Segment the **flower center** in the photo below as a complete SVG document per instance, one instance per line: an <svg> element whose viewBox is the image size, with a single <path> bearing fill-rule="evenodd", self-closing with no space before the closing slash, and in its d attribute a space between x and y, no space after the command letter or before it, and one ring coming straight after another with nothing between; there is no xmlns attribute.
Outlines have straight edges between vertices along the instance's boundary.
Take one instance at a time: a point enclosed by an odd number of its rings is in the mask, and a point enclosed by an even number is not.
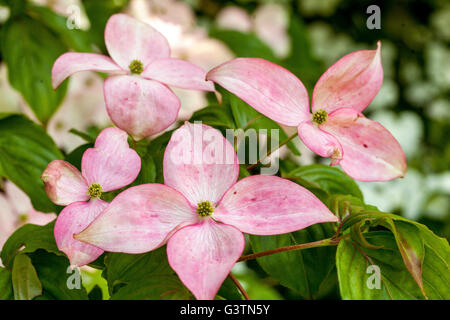
<svg viewBox="0 0 450 320"><path fill-rule="evenodd" d="M103 192L101 185L96 183L94 183L90 185L88 189L88 194L91 199L94 198L100 198Z"/></svg>
<svg viewBox="0 0 450 320"><path fill-rule="evenodd" d="M140 74L144 71L143 64L140 60L136 60L136 59L130 63L129 68L130 72L134 74Z"/></svg>
<svg viewBox="0 0 450 320"><path fill-rule="evenodd" d="M196 210L199 215L203 217L209 216L213 213L215 208L213 207L209 201L206 201L198 203L197 208Z"/></svg>
<svg viewBox="0 0 450 320"><path fill-rule="evenodd" d="M328 113L324 110L323 109L319 109L313 114L312 119L313 122L319 125L324 123L326 122L328 117Z"/></svg>

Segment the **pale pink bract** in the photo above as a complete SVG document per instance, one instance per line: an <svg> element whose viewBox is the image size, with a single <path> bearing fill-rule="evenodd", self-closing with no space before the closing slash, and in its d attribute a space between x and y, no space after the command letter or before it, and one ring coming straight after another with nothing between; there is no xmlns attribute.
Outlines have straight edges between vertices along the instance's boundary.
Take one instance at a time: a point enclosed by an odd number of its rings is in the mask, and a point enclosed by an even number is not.
<svg viewBox="0 0 450 320"><path fill-rule="evenodd" d="M174 132L164 154L163 169L165 184L145 184L129 188L117 196L103 213L84 231L74 237L107 251L133 253L141 253L153 250L167 243L167 251L169 263L186 286L199 299L213 299L233 266L242 254L245 242L243 232L260 235L268 235L292 232L309 226L316 223L339 221L311 192L295 183L275 176L259 175L251 176L238 181L239 167L237 156L232 146L219 131L205 125L187 123ZM199 137L195 131L201 132Z"/></svg>
<svg viewBox="0 0 450 320"><path fill-rule="evenodd" d="M405 154L396 139L379 123L368 119L361 113L370 103L380 89L383 78L383 71L381 61L381 45L379 41L377 50L361 50L346 55L329 68L319 79L313 90L311 114L309 110L309 100L307 91L301 81L293 74L280 66L259 58L238 58L225 63L211 70L207 75L207 79L213 81L239 97L264 115L284 125L298 127L298 134L307 147L322 157L332 157L331 165L339 164L348 175L357 180L364 181L385 181L405 176L407 168Z"/></svg>
<svg viewBox="0 0 450 320"><path fill-rule="evenodd" d="M137 140L159 133L175 122L180 106L180 100L166 85L187 89L214 91L213 83L205 80L206 72L199 67L182 60L170 58L170 50L168 42L164 36L150 26L123 14L115 14L108 20L105 30L105 43L111 58L100 54L69 52L62 55L55 61L52 71L53 88L58 87L66 78L76 72L90 70L110 73L104 84L104 92L106 107L109 115L114 124L127 132Z"/></svg>
<svg viewBox="0 0 450 320"><path fill-rule="evenodd" d="M97 137L94 148L87 149L83 155L81 165L81 172L67 161L55 160L50 163L42 175L46 192L50 199L56 204L66 206L57 217L54 232L56 242L59 249L67 255L72 266L82 266L94 260L104 252L99 248L73 239L73 235L83 230L107 207L108 203L100 199L101 193L118 189L132 183L140 172L141 162L139 155L128 146L128 135L123 131L117 128L110 127L102 131Z"/></svg>

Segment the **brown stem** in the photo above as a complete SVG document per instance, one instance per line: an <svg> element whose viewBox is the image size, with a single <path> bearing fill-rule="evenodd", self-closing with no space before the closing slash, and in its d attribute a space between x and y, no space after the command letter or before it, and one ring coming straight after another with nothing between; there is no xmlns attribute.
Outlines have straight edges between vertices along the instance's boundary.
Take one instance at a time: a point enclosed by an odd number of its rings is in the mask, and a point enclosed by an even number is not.
<svg viewBox="0 0 450 320"><path fill-rule="evenodd" d="M267 153L264 157L260 159L255 163L247 167L247 170L250 170L257 166L257 165L261 163L262 159L263 160L272 154L272 153L280 148L289 142L293 139L298 136L298 135L297 131L296 133L292 135L280 143L280 145L276 148L267 152Z"/></svg>
<svg viewBox="0 0 450 320"><path fill-rule="evenodd" d="M338 238L330 238L317 241L313 242L294 245L278 248L273 249L256 253L243 256L240 257L237 262L245 261L258 258L265 256L283 252L288 251L300 250L309 248L326 246L337 245L342 237Z"/></svg>
<svg viewBox="0 0 450 320"><path fill-rule="evenodd" d="M229 276L234 283L238 289L242 294L246 300L250 300L250 299L247 293L235 276L230 272Z"/></svg>

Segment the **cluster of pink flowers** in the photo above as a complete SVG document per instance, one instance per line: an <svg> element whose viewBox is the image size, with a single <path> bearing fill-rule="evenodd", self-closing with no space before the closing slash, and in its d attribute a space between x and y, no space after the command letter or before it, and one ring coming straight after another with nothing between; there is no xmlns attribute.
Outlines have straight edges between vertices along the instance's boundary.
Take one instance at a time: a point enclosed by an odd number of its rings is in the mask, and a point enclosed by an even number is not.
<svg viewBox="0 0 450 320"><path fill-rule="evenodd" d="M105 41L111 58L93 53L67 53L58 58L53 68L54 87L76 71L93 70L111 73L104 84L106 107L113 122L120 128L107 128L100 133L93 148L83 154L81 173L68 162L52 161L42 175L48 195L54 203L66 206L57 218L55 232L56 244L69 258L72 265L81 266L94 261L103 251L134 253L148 252L166 244L169 263L184 284L199 299L213 299L227 275L244 250L244 234L271 235L296 231L317 223L337 222L338 218L308 190L295 183L276 176L254 175L238 181L239 165L234 149L218 130L204 125L186 123L174 131L165 151L163 163L164 184L150 183L128 188L108 203L100 199L102 193L121 188L133 182L140 172L141 160L127 142L127 133L135 139L141 139L163 131L176 121L180 103L167 85L191 89L214 91L213 81L237 95L266 116L287 126L298 126L299 136L308 147L319 155L332 158L332 165L339 164L353 178L366 181L387 180L403 176L406 170L405 157L399 144L383 126L364 117L361 112L372 100L380 88L383 76L379 44L377 50L357 51L342 58L320 78L313 92L311 115L307 92L301 81L286 69L264 60L252 58L237 58L207 72L185 61L170 58L170 51L166 39L154 29L123 14L111 16L106 26ZM198 125L203 131L200 139L193 138ZM226 158L231 154L234 161Z"/></svg>

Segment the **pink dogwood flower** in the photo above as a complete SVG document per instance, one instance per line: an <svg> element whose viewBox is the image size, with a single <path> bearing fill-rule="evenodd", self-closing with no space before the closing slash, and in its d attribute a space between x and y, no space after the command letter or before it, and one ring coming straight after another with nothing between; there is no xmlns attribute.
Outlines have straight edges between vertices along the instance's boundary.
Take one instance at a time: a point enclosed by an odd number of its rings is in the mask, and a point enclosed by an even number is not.
<svg viewBox="0 0 450 320"><path fill-rule="evenodd" d="M271 119L287 126L297 126L299 136L308 148L322 157L332 157L331 165L339 164L348 175L357 180L366 181L385 181L404 176L407 169L405 155L401 147L394 137L380 123L367 119L362 113L377 94L382 84L383 72L381 61L381 45L379 41L377 50L361 50L346 55L329 68L319 79L313 90L311 113L309 111L309 100L307 91L301 81L289 71L277 65L262 59L254 58L238 58L225 63L211 70L207 75L207 79L215 82L242 99L257 110Z"/></svg>
<svg viewBox="0 0 450 320"><path fill-rule="evenodd" d="M50 163L42 175L47 195L56 204L66 206L57 217L54 230L55 239L59 249L67 255L72 266L82 266L94 260L104 252L99 248L73 239L73 235L83 230L106 208L109 203L100 199L102 193L122 188L135 180L140 170L141 164L140 158L134 150L130 149L127 141L128 135L123 131L117 128L110 127L103 130L96 139L95 147L87 149L83 155L81 165L81 172L67 161L55 160Z"/></svg>
<svg viewBox="0 0 450 320"><path fill-rule="evenodd" d="M180 100L166 85L187 89L214 91L213 83L205 80L206 71L186 61L170 58L170 47L165 37L150 26L123 14L115 14L108 20L105 30L105 43L111 58L100 54L69 52L62 55L55 61L52 71L53 88L58 87L66 78L76 72L90 70L104 72L112 74L104 82L104 92L106 107L109 115L114 124L127 132L137 140L161 132L175 122L180 106Z"/></svg>
<svg viewBox="0 0 450 320"><path fill-rule="evenodd" d="M238 181L239 166L236 154L232 146L219 131L205 125L187 123L174 132L164 154L163 164L164 184L145 184L129 188L117 196L108 207L87 229L74 237L108 251L132 253L141 253L153 250L167 243L167 251L169 263L181 280L197 299L213 299L235 263L242 254L245 243L243 233L266 235L286 233L301 229L316 223L327 222L334 222L338 220L312 193L295 183L275 176L261 175L251 176Z"/></svg>

